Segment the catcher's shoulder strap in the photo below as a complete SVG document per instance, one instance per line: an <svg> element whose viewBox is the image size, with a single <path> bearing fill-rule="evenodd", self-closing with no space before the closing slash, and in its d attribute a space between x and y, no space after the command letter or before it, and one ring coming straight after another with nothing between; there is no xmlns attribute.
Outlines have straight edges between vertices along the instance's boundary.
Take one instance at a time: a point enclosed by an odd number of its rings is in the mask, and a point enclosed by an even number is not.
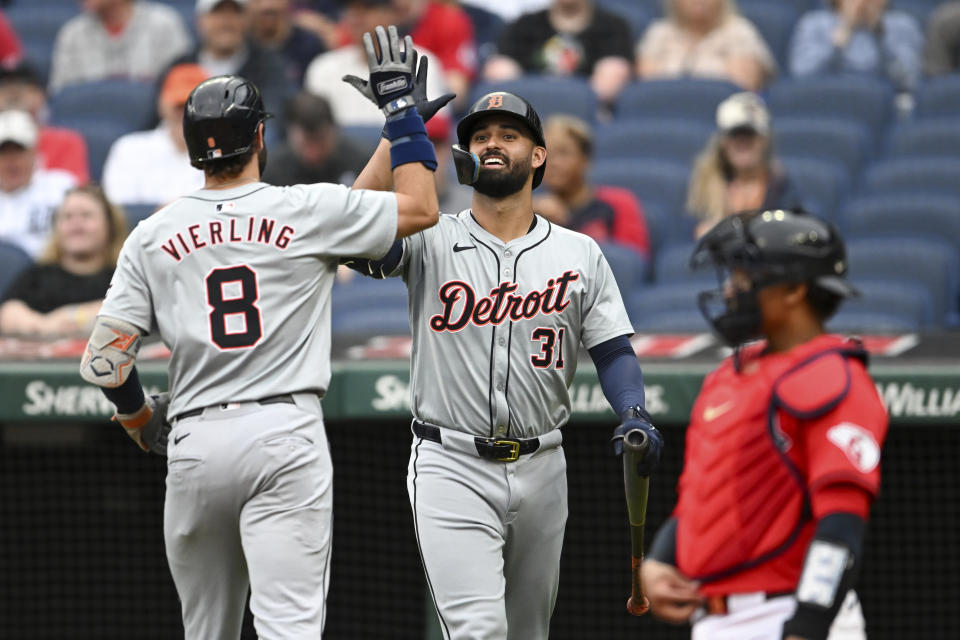
<svg viewBox="0 0 960 640"><path fill-rule="evenodd" d="M800 419L814 419L831 411L845 398L850 389L852 377L850 366L852 361L859 361L865 365L867 361L867 352L858 342L850 341L849 345L830 349L816 353L796 364L779 377L775 382L773 388L773 402L775 406Z"/></svg>

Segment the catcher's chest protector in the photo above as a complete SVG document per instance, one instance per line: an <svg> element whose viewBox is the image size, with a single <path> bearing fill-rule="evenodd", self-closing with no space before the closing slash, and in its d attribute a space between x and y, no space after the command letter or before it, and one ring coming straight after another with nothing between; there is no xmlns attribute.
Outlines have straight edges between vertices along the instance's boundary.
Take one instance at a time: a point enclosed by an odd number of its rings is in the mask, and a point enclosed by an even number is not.
<svg viewBox="0 0 960 640"><path fill-rule="evenodd" d="M797 446L803 437L803 422L831 411L845 398L850 386L850 370L844 360L865 355L853 342L834 336L822 336L786 353L760 355L758 346L745 351L741 371L736 370L730 358L706 379L692 411L686 439L685 465L679 484L677 548L678 566L685 574L708 584L761 566L806 542L813 527L803 527L809 520L807 501L807 465L803 446ZM751 585L757 590L768 589L770 583ZM755 581L767 582L761 575Z"/></svg>

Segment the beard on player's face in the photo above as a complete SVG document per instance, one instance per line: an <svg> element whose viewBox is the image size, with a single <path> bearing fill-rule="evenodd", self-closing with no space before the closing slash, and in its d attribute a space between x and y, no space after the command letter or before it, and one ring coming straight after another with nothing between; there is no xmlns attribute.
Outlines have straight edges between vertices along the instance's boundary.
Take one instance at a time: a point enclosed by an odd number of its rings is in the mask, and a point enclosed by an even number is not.
<svg viewBox="0 0 960 640"><path fill-rule="evenodd" d="M473 186L476 191L491 198L504 198L522 190L531 174L532 160L528 155L514 160L498 150L490 150L480 155L480 168L477 181ZM502 159L505 165L501 168L489 169L483 166L484 161L491 157L497 157Z"/></svg>

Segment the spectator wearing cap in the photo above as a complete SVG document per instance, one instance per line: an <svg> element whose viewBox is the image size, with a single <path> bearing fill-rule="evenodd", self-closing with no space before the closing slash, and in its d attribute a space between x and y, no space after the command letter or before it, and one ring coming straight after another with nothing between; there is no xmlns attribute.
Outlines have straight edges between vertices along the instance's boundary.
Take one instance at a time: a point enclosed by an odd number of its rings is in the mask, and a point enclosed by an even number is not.
<svg viewBox="0 0 960 640"><path fill-rule="evenodd" d="M97 185L87 185L69 190L56 211L53 229L44 251L36 264L19 274L5 293L0 308L0 334L33 334L53 336L89 333L109 286L126 233L126 224L122 210L108 201Z"/></svg>
<svg viewBox="0 0 960 640"><path fill-rule="evenodd" d="M52 213L59 204L65 192L76 184L74 177L63 170L39 168L36 155L38 132L34 121L27 112L18 110L0 111L0 239L19 245L34 258L39 254L47 240L51 226Z"/></svg>
<svg viewBox="0 0 960 640"><path fill-rule="evenodd" d="M534 198L534 210L553 222L587 235L601 243L615 243L633 250L643 257L649 256L649 236L641 206L631 191L622 188L592 185L588 178L593 149L593 134L589 125L578 118L562 115L549 117L545 124L544 130L549 156L541 193Z"/></svg>
<svg viewBox="0 0 960 640"><path fill-rule="evenodd" d="M646 30L637 47L637 75L642 79L696 77L727 80L749 90L755 90L765 85L775 72L776 64L769 48L753 24L738 12L734 0L665 0L666 16L653 22Z"/></svg>
<svg viewBox="0 0 960 640"><path fill-rule="evenodd" d="M260 91L267 111L278 117L266 129L268 145L279 138L283 129L282 115L284 106L294 92L294 87L286 72L285 62L280 53L262 48L248 36L249 0L196 0L195 11L199 45L193 52L176 60L175 64L196 63L202 66L210 76L237 74L254 83Z"/></svg>
<svg viewBox="0 0 960 640"><path fill-rule="evenodd" d="M36 149L37 159L41 168L65 170L73 174L78 184L85 184L89 179L89 173L86 142L80 133L71 129L46 125L48 114L46 87L33 69L24 63L10 68L0 67L0 111L11 109L23 110L30 114L38 128L38 139Z"/></svg>
<svg viewBox="0 0 960 640"><path fill-rule="evenodd" d="M886 78L900 91L907 92L915 89L922 75L923 34L914 17L902 11L888 10L887 0L828 0L829 8L812 10L804 14L796 25L791 43L789 61L791 73L798 77L829 74L850 73L873 75Z"/></svg>
<svg viewBox="0 0 960 640"><path fill-rule="evenodd" d="M250 0L251 34L253 41L265 50L279 53L285 61L289 80L297 87L302 86L303 78L307 65L318 55L327 49L319 36L295 24L290 0Z"/></svg>
<svg viewBox="0 0 960 640"><path fill-rule="evenodd" d="M83 0L84 12L68 21L58 32L54 46L49 86L52 93L68 85L114 78L148 81L154 81L175 58L190 50L191 38L178 12L169 6L145 0Z"/></svg>
<svg viewBox="0 0 960 640"><path fill-rule="evenodd" d="M269 161L263 176L263 182L279 186L325 182L351 185L367 162L369 155L340 134L329 104L326 99L302 91L289 102L286 113L287 123L287 141L271 151Z"/></svg>
<svg viewBox="0 0 960 640"><path fill-rule="evenodd" d="M346 85L342 80L343 76L350 74L363 78L369 75L366 55L361 44L363 33L373 32L377 26L397 24L398 14L391 0L342 0L344 4L342 23L350 31L350 42L315 58L308 68L305 78L304 87L310 93L324 97L330 104L335 121L341 126L382 126L384 116L375 105L357 91ZM427 82L431 96L448 93L442 66L431 52L417 45L418 54L429 58Z"/></svg>
<svg viewBox="0 0 960 640"><path fill-rule="evenodd" d="M717 130L695 161L689 184L687 199L687 210L697 221L695 236L700 237L723 217L746 210L759 209L796 208L801 206L800 197L779 162L774 157L771 138L770 114L761 98L755 93L743 92L732 95L719 105L716 114Z"/></svg>
<svg viewBox="0 0 960 640"><path fill-rule="evenodd" d="M624 19L603 9L592 0L553 0L549 8L535 13L523 15L504 29L497 44L498 54L489 58L484 67L484 79L493 82L515 79L523 74L540 74L587 77L600 100L610 105L630 79L633 57L630 26Z"/></svg>
<svg viewBox="0 0 960 640"><path fill-rule="evenodd" d="M421 47L432 52L443 66L447 86L460 98L457 104L466 106L469 96L470 85L476 73L477 53L473 25L469 16L458 6L433 0L393 0L398 12L399 21L410 33L416 47Z"/></svg>
<svg viewBox="0 0 960 640"><path fill-rule="evenodd" d="M203 174L191 166L184 138L182 124L184 106L192 89L210 75L198 64L186 63L173 66L166 75L156 104L161 118L159 126L152 130L126 134L117 139L112 146L105 162L103 174L103 187L110 200L122 205L145 204L162 205L204 186Z"/></svg>

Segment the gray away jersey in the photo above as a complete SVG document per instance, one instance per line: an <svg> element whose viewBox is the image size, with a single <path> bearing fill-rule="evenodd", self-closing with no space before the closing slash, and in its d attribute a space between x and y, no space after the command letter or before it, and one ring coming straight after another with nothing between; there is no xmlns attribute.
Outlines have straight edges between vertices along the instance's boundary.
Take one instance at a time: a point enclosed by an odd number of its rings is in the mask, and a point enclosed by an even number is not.
<svg viewBox="0 0 960 640"><path fill-rule="evenodd" d="M415 348L412 355L411 408L417 419L480 436L536 437L566 423L571 409L569 390L576 369L579 344L589 348L617 336L634 333L611 270L594 239L557 226L538 216L531 232L506 244L483 229L467 209L456 216L442 215L437 225L405 239L402 262L397 271L407 283L411 324Z"/></svg>
<svg viewBox="0 0 960 640"><path fill-rule="evenodd" d="M201 190L174 202L139 224L126 240L100 315L126 320L146 332L155 329L171 351L169 370L171 397L169 416L224 402L253 400L284 393L309 390L323 393L330 380L330 294L339 256L382 257L397 236L397 202L394 193L354 190L330 184L275 187L258 182L226 190Z"/></svg>

